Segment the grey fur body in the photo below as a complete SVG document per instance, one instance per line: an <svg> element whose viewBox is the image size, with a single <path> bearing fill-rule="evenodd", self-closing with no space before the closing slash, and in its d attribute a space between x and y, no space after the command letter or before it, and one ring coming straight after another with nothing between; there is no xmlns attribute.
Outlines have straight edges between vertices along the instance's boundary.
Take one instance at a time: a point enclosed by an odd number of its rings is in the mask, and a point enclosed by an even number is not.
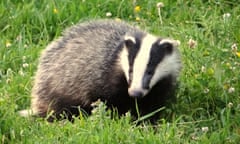
<svg viewBox="0 0 240 144"><path fill-rule="evenodd" d="M146 35L147 33L122 22L118 22L111 20L97 20L99 21L85 22L72 27L65 31L62 37L54 41L43 51L36 74L34 86L32 92L32 101L31 108L34 114L42 117L46 117L48 112L53 111L54 116L59 119L61 114L64 112L69 119L72 114L78 114L79 110L79 106L88 113L90 113L92 108L90 104L99 99L106 102L109 107L116 107L120 115L135 108L135 103L134 98L129 97L128 90L128 82L120 64L119 59L119 54L122 50L123 44L122 42L125 34L136 36L140 39ZM139 100L139 107L141 114L145 114L154 110L162 106L169 95L173 90L176 78L178 74L169 74L163 78L161 83L157 83L157 88L153 88L147 96ZM162 96L158 96L152 96L160 93Z"/></svg>

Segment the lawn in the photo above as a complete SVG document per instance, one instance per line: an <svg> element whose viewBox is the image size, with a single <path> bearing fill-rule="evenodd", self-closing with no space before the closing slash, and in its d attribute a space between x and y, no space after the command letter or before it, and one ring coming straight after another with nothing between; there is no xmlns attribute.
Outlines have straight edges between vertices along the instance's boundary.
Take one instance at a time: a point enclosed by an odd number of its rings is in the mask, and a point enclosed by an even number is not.
<svg viewBox="0 0 240 144"><path fill-rule="evenodd" d="M0 0L0 143L57 143L107 143L111 144L120 143L147 143L151 144L166 143L172 144L179 143L195 143L228 144L240 142L240 18L239 0L198 0L194 1L174 0L161 0L164 6L159 9L156 4L160 1L150 0L49 0ZM170 37L181 41L180 51L182 56L183 68L179 80L179 86L177 90L177 102L170 105L163 109L159 122L154 126L144 122L137 126L128 114L120 118L112 119L109 112L104 110L104 105L100 105L91 117L76 119L74 123L64 121L49 123L43 119L30 117L26 118L20 117L17 112L30 106L30 95L34 76L41 51L46 47L48 43L60 36L64 29L79 22L81 20L96 19L98 18L108 18L126 21L156 35L163 37Z"/></svg>

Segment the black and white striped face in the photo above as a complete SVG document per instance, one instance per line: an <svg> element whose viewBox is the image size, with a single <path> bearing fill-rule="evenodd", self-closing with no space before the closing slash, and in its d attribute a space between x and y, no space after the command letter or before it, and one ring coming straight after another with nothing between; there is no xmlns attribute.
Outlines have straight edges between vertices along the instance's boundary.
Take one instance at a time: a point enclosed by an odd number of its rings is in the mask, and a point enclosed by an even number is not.
<svg viewBox="0 0 240 144"><path fill-rule="evenodd" d="M167 39L161 39L151 35L147 34L141 38L130 36L125 36L124 43L124 47L122 52L120 56L120 62L125 75L128 82L128 90L129 96L136 98L144 97L159 80L164 77L170 74L170 75L177 76L179 72L180 67L181 67L179 55L175 47L178 47L179 43L178 41Z"/></svg>

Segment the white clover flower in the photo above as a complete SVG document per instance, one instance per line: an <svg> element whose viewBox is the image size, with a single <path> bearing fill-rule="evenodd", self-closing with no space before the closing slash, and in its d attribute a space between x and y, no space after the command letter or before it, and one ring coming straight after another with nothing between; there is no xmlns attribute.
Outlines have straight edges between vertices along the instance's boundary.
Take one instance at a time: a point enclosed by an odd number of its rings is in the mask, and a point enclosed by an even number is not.
<svg viewBox="0 0 240 144"><path fill-rule="evenodd" d="M224 12L223 17L224 20L228 19L231 15L230 13L225 13Z"/></svg>
<svg viewBox="0 0 240 144"><path fill-rule="evenodd" d="M228 93L232 93L235 92L235 88L234 87L230 87L228 90Z"/></svg>
<svg viewBox="0 0 240 144"><path fill-rule="evenodd" d="M207 88L205 88L204 91L205 94L209 93L210 90Z"/></svg>
<svg viewBox="0 0 240 144"><path fill-rule="evenodd" d="M24 76L25 75L23 71L21 69L19 72L19 75Z"/></svg>
<svg viewBox="0 0 240 144"><path fill-rule="evenodd" d="M201 67L201 72L206 72L206 67L204 66Z"/></svg>
<svg viewBox="0 0 240 144"><path fill-rule="evenodd" d="M164 3L162 2L158 2L156 6L158 7L156 8L159 8L164 7Z"/></svg>
<svg viewBox="0 0 240 144"><path fill-rule="evenodd" d="M208 132L209 130L209 128L207 127L203 127L201 128L202 132Z"/></svg>
<svg viewBox="0 0 240 144"><path fill-rule="evenodd" d="M112 15L112 13L111 12L107 12L106 15L106 17L111 17Z"/></svg>
<svg viewBox="0 0 240 144"><path fill-rule="evenodd" d="M193 140L199 140L199 137L195 135L192 135L191 138Z"/></svg>
<svg viewBox="0 0 240 144"><path fill-rule="evenodd" d="M12 80L8 78L6 81L6 82L8 85L11 81Z"/></svg>
<svg viewBox="0 0 240 144"><path fill-rule="evenodd" d="M22 65L24 69L25 68L26 68L30 65L27 63L25 63Z"/></svg>
<svg viewBox="0 0 240 144"><path fill-rule="evenodd" d="M238 52L237 51L238 47L237 49L237 44L235 43L231 46L231 50L234 52Z"/></svg>
<svg viewBox="0 0 240 144"><path fill-rule="evenodd" d="M228 68L231 70L236 70L236 67L232 66Z"/></svg>
<svg viewBox="0 0 240 144"><path fill-rule="evenodd" d="M17 41L20 41L22 38L21 34L20 36L19 34L16 38Z"/></svg>
<svg viewBox="0 0 240 144"><path fill-rule="evenodd" d="M198 43L194 40L190 38L188 42L189 48L195 48L197 44Z"/></svg>
<svg viewBox="0 0 240 144"><path fill-rule="evenodd" d="M26 56L23 56L22 59L24 62L26 60Z"/></svg>
<svg viewBox="0 0 240 144"><path fill-rule="evenodd" d="M229 108L233 107L233 103L231 102L229 102L227 106L229 107L227 108Z"/></svg>

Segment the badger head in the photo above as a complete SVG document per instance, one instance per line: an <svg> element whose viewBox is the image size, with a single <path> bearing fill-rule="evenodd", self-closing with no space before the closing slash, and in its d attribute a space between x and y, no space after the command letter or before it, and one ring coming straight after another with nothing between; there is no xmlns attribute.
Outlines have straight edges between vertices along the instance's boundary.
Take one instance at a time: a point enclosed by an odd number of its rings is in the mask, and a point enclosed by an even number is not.
<svg viewBox="0 0 240 144"><path fill-rule="evenodd" d="M136 98L140 98L146 96L151 89L157 84L157 82L166 76L171 75L177 77L181 66L179 53L177 48L181 42L175 40L169 39L162 39L149 34L145 35L138 36L126 35L124 37L124 42L122 51L120 55L120 64L128 83L128 92L130 97Z"/></svg>

